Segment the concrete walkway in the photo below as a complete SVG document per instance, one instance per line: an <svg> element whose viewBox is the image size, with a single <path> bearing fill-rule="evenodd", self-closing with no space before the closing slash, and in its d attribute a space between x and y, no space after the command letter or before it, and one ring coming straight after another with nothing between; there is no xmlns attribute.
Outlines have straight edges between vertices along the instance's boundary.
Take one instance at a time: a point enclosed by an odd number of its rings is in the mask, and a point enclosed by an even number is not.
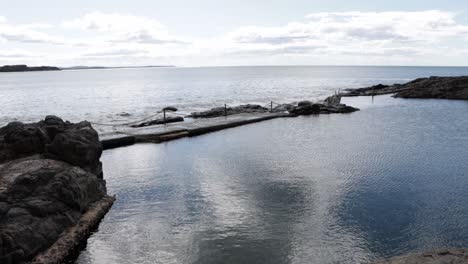
<svg viewBox="0 0 468 264"><path fill-rule="evenodd" d="M199 135L233 127L259 122L276 118L291 117L288 113L250 113L248 114L238 114L220 117L195 119L186 119L186 121L178 123L171 123L163 125L159 125L137 128L124 128L114 132L101 134L100 139L103 145L103 150L130 145L141 142L149 142L158 143L185 137L189 137Z"/></svg>

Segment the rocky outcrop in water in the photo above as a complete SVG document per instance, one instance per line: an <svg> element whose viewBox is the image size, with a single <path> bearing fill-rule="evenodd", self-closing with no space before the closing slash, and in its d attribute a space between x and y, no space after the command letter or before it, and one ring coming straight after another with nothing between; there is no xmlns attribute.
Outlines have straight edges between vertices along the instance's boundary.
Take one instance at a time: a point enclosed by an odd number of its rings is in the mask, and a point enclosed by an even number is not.
<svg viewBox="0 0 468 264"><path fill-rule="evenodd" d="M184 121L184 118L180 116L175 116L177 117L167 117L164 119L162 118L148 121L138 124L129 126L135 128L157 125L169 123L182 122Z"/></svg>
<svg viewBox="0 0 468 264"><path fill-rule="evenodd" d="M100 159L102 148L97 133L87 121L75 124L65 122L56 116L49 116L37 123L27 124L16 122L11 123L4 127L0 128L0 263L20 263L31 260L35 255L51 246L68 228L76 224L87 210L90 205L99 201L107 195L105 182L103 178Z"/></svg>
<svg viewBox="0 0 468 264"><path fill-rule="evenodd" d="M444 264L448 263L455 264L464 264L468 263L468 251L464 249L442 249L438 250L435 250L423 253L411 254L403 256L394 257L387 260L383 260L375 262L375 264L437 264Z"/></svg>
<svg viewBox="0 0 468 264"><path fill-rule="evenodd" d="M353 89L348 89L346 93L342 94L342 96L369 96L387 94L395 94L394 97L405 98L424 98L447 99L451 99L468 100L468 76L463 76L461 77L440 77L420 78L404 84L384 85L380 84L375 86L365 88Z"/></svg>
<svg viewBox="0 0 468 264"><path fill-rule="evenodd" d="M195 112L191 113L188 117L197 118L209 118L222 116L229 115L245 113L265 113L269 111L269 109L261 106L259 105L251 104L247 104L245 105L241 105L233 107L221 107L213 108L209 110L200 112Z"/></svg>
<svg viewBox="0 0 468 264"><path fill-rule="evenodd" d="M29 67L26 65L6 65L0 67L0 72L18 72L37 71L58 71L61 69L57 67L47 66Z"/></svg>
<svg viewBox="0 0 468 264"><path fill-rule="evenodd" d="M340 103L340 96L330 97L326 99L323 103L315 103L308 101L302 101L297 104L297 106L293 107L289 112L294 115L306 115L321 114L344 113L351 113L359 110L360 109L349 106Z"/></svg>

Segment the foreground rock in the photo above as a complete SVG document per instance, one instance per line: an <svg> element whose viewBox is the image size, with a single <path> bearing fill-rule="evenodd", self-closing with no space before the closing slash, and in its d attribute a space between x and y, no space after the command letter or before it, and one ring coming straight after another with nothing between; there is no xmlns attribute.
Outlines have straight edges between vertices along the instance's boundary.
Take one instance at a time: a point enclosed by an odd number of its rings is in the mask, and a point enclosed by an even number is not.
<svg viewBox="0 0 468 264"><path fill-rule="evenodd" d="M45 66L33 67L29 67L26 65L6 65L0 67L0 72L18 72L37 71L58 71L61 70L57 67Z"/></svg>
<svg viewBox="0 0 468 264"><path fill-rule="evenodd" d="M20 263L31 260L35 256L57 242L58 238L64 234L66 230L78 223L83 214L87 212L89 207L98 204L104 198L114 200L108 197L99 159L102 152L102 146L99 141L97 133L87 121L76 124L62 121L59 117L49 116L43 121L32 124L25 124L17 122L11 123L4 127L0 128L0 263ZM71 252L59 252L65 255ZM107 210L112 203L108 203Z"/></svg>
<svg viewBox="0 0 468 264"><path fill-rule="evenodd" d="M462 264L468 263L468 251L464 249L443 249L439 250L436 250L424 253L413 254L391 258L391 259L378 261L374 264L435 264L443 264L447 263L458 264Z"/></svg>
<svg viewBox="0 0 468 264"><path fill-rule="evenodd" d="M369 96L387 94L395 94L394 97L407 98L424 98L449 99L468 100L468 76L463 76L461 77L438 77L422 78L414 80L405 84L384 85L380 84L375 86L365 88L353 89L348 89L346 93L342 94L344 96Z"/></svg>
<svg viewBox="0 0 468 264"><path fill-rule="evenodd" d="M259 105L251 104L247 104L245 105L241 105L233 107L221 107L213 108L209 110L200 112L195 112L191 113L188 117L197 118L207 118L218 117L228 115L238 114L245 113L265 113L269 111L270 109L263 107Z"/></svg>

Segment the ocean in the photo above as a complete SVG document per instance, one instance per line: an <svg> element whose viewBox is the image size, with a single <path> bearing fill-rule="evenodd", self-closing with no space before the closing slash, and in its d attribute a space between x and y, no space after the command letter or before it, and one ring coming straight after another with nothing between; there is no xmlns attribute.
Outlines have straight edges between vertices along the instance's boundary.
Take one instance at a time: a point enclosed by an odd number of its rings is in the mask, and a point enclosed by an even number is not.
<svg viewBox="0 0 468 264"><path fill-rule="evenodd" d="M381 83L385 84L402 83L416 78L436 75L443 76L468 75L468 67L377 67L301 66L279 66L277 67L247 67L153 68L88 70L7 73L0 73L0 104L2 108L0 116L0 126L12 121L36 122L51 114L56 115L73 122L84 120L98 123L113 124L120 124L142 119L156 113L166 106L175 106L183 114L215 107L248 103L256 103L264 105L270 102L285 103L302 100L317 100L325 98L340 89L363 87ZM100 133L110 130L108 126L97 127ZM121 116L127 112L130 116Z"/></svg>

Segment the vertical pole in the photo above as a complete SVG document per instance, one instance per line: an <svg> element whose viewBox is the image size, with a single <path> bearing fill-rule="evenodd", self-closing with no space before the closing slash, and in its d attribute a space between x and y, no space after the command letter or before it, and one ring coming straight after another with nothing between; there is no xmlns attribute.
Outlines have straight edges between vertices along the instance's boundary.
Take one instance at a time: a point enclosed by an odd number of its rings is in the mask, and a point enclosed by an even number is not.
<svg viewBox="0 0 468 264"><path fill-rule="evenodd" d="M274 112L272 111L273 107L273 102L271 100L270 108L270 112Z"/></svg>
<svg viewBox="0 0 468 264"><path fill-rule="evenodd" d="M226 117L227 115L227 106L225 103L224 107L224 111Z"/></svg>
<svg viewBox="0 0 468 264"><path fill-rule="evenodd" d="M166 123L166 112L167 111L163 110L163 121L165 125Z"/></svg>

